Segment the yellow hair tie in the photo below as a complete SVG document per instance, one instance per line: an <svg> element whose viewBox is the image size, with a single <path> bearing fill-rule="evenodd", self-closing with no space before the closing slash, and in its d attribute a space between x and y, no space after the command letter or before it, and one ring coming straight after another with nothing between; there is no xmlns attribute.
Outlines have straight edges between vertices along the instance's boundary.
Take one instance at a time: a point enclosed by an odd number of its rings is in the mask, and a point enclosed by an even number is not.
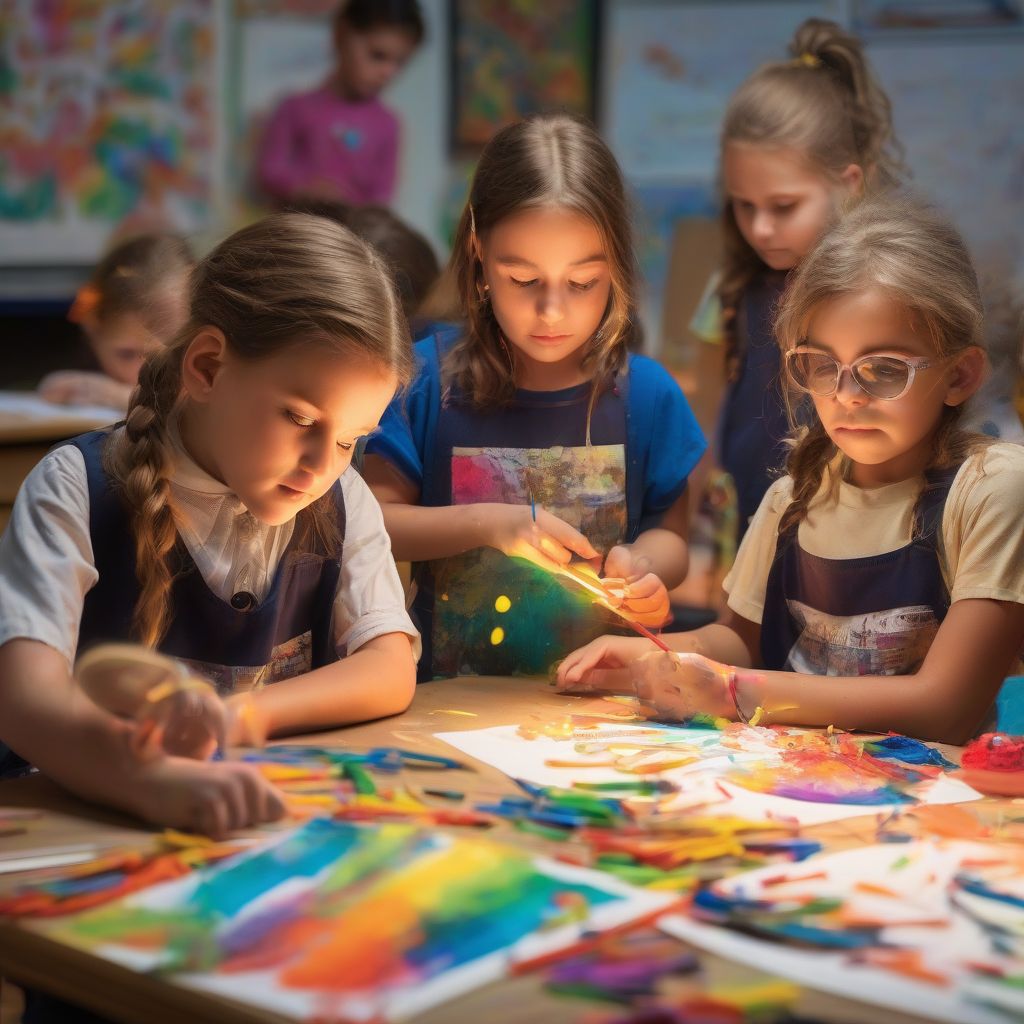
<svg viewBox="0 0 1024 1024"><path fill-rule="evenodd" d="M822 66L822 62L820 58L808 52L802 52L794 63L814 69L818 68Z"/></svg>

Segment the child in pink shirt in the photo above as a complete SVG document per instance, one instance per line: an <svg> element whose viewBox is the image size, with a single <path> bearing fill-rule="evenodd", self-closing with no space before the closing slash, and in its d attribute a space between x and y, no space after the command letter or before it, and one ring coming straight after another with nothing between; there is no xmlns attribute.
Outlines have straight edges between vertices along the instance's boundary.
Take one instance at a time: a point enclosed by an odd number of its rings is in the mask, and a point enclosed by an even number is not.
<svg viewBox="0 0 1024 1024"><path fill-rule="evenodd" d="M285 98L270 117L258 158L257 175L261 187L278 203L303 195L315 195L356 204L390 204L395 189L400 125L395 115L376 97L402 69L423 38L424 26L418 0L348 0L334 17L334 40L339 65L320 88Z"/></svg>

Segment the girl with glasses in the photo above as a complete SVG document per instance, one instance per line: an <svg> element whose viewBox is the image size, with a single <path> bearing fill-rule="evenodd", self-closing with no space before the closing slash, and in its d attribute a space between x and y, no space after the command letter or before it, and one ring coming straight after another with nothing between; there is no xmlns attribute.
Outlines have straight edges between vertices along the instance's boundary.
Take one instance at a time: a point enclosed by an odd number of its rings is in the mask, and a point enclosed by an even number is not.
<svg viewBox="0 0 1024 1024"><path fill-rule="evenodd" d="M768 489L725 584L729 610L722 623L665 638L677 654L649 655L650 645L631 639L603 638L567 657L558 674L562 689L625 686L651 702L662 716L682 720L699 711L758 722L900 732L940 741L963 742L985 721L1003 678L1016 666L1024 637L1024 449L969 433L960 425L964 405L982 383L986 357L980 345L982 313L976 278L964 243L952 228L922 207L874 198L860 205L820 242L793 276L775 324L791 400L810 400L814 415L792 434L785 476Z"/></svg>

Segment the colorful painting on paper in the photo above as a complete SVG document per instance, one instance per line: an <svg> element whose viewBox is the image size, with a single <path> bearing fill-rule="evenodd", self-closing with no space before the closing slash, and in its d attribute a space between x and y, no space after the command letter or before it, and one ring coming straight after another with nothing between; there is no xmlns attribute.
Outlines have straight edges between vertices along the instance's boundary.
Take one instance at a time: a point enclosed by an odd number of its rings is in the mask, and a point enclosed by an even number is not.
<svg viewBox="0 0 1024 1024"><path fill-rule="evenodd" d="M698 810L701 815L738 817L751 821L790 820L803 825L819 824L883 810L891 811L920 804L947 804L979 799L981 794L946 773L951 764L925 756L935 752L923 744L900 737L901 743L872 744L846 734L831 735L797 728L753 728L736 723L724 723L724 729L702 725L631 724L592 717L567 724L535 722L438 735L450 745L516 778L540 785L570 788L575 784L646 778L669 782L675 792L662 803L662 813L670 816Z"/></svg>
<svg viewBox="0 0 1024 1024"><path fill-rule="evenodd" d="M454 0L452 6L453 114L452 119L453 149L480 149L500 127L533 113L555 108L593 118L597 36L597 0Z"/></svg>
<svg viewBox="0 0 1024 1024"><path fill-rule="evenodd" d="M1024 861L1019 845L926 840L868 846L820 856L783 870L775 866L717 881L695 897L690 918L663 917L660 927L711 952L840 996L954 1024L995 1024L1019 1018L1024 1008Z"/></svg>
<svg viewBox="0 0 1024 1024"><path fill-rule="evenodd" d="M503 975L511 963L552 951L578 939L581 928L614 926L667 905L671 897L632 890L598 874L536 860L521 851L482 839L455 839L402 825L367 827L316 819L270 847L66 923L58 937L139 969L155 969L181 983L280 1013L357 1021L405 1016Z"/></svg>
<svg viewBox="0 0 1024 1024"><path fill-rule="evenodd" d="M524 560L509 558L492 548L482 548L434 564L435 584L433 667L435 676L478 675L543 675L566 653L604 633L620 629L614 615L594 605L592 598ZM622 445L540 449L490 448L455 448L451 457L452 504L494 502L529 506L531 493L537 506L552 513L584 533L598 551L605 553L625 535L625 452Z"/></svg>
<svg viewBox="0 0 1024 1024"><path fill-rule="evenodd" d="M8 258L22 262L67 261L72 258L94 259L113 227L145 222L192 230L207 223L213 183L215 75L213 0L153 4L80 0L76 3L42 4L28 0L10 0L4 6L5 29L0 35L4 73L0 93L5 128L0 173L0 241Z"/></svg>

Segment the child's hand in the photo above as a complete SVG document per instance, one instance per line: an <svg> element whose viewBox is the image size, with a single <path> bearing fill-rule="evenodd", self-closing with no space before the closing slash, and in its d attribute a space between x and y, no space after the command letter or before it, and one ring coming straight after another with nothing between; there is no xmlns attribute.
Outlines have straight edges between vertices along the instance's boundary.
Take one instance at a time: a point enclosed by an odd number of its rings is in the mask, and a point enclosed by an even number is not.
<svg viewBox="0 0 1024 1024"><path fill-rule="evenodd" d="M649 571L650 560L643 556L636 559L628 545L617 545L609 551L604 567L604 582L613 595L621 598L621 607L640 623L647 626L662 626L671 618L671 611L668 591L660 577Z"/></svg>
<svg viewBox="0 0 1024 1024"><path fill-rule="evenodd" d="M139 816L154 824L204 834L218 840L232 831L279 819L286 813L283 797L252 765L236 762L201 762L189 759L161 755L139 765L137 773L128 783L132 791L131 803Z"/></svg>
<svg viewBox="0 0 1024 1024"><path fill-rule="evenodd" d="M633 691L630 669L632 663L650 651L651 645L647 639L608 635L599 638L569 654L560 664L556 678L556 688L562 692L577 692L581 693L598 691L628 693Z"/></svg>
<svg viewBox="0 0 1024 1024"><path fill-rule="evenodd" d="M693 653L668 653L657 651L646 654L629 666L636 698L654 707L659 719L683 721L698 713L728 718L736 718L736 709L731 686L734 670L723 664Z"/></svg>
<svg viewBox="0 0 1024 1024"><path fill-rule="evenodd" d="M127 408L131 390L130 386L110 378L99 372L69 371L55 371L43 378L38 387L39 395L46 400L57 404L76 405L96 405L119 409Z"/></svg>
<svg viewBox="0 0 1024 1024"><path fill-rule="evenodd" d="M485 525L485 543L510 556L524 558L551 571L568 564L574 553L591 562L599 562L600 555L580 532L561 519L545 510L537 508L534 522L529 505L488 504L481 507Z"/></svg>
<svg viewBox="0 0 1024 1024"><path fill-rule="evenodd" d="M145 699L137 714L137 723L133 745L138 756L144 760L165 754L202 760L208 759L218 747L224 748L228 738L229 717L225 704L210 685L194 679L189 685L180 686L161 695L155 687L152 693L156 699Z"/></svg>

